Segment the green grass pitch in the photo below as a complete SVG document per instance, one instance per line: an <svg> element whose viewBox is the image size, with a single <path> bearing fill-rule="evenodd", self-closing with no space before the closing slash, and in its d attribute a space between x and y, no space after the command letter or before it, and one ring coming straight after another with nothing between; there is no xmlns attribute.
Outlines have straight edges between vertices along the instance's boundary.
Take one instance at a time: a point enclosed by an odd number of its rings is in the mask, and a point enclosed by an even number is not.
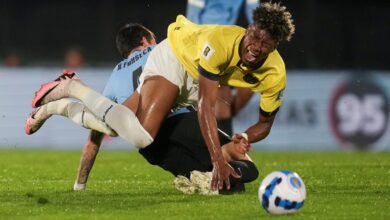
<svg viewBox="0 0 390 220"><path fill-rule="evenodd" d="M148 164L134 151L100 151L90 177L87 191L81 192L71 192L77 169L80 155L80 151L20 150L10 150L0 150L0 219L160 219L327 219L390 219L390 153L306 152L252 152L252 157L261 171L259 179L248 185L246 193L229 196L219 196L211 197L195 195L183 195L172 187L172 175L158 168ZM297 214L285 216L272 216L264 211L258 201L257 192L259 184L266 174L279 169L287 169L295 171L300 174L306 184L308 196L302 209Z"/></svg>

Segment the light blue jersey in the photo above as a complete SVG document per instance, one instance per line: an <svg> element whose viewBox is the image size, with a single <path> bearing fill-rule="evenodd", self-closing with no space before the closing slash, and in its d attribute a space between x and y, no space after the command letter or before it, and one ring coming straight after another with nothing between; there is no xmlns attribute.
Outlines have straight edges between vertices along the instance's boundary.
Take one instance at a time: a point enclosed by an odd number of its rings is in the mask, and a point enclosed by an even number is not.
<svg viewBox="0 0 390 220"><path fill-rule="evenodd" d="M139 78L146 63L148 56L152 50L154 46L150 46L141 51L136 51L133 53L126 59L117 64L113 70L111 75L107 83L103 92L103 95L117 103L121 104L137 89L139 82Z"/></svg>
<svg viewBox="0 0 390 220"><path fill-rule="evenodd" d="M188 0L186 17L190 20L195 23L202 24L213 24L232 25L236 23L238 18L241 6L245 2L245 13L249 24L253 23L252 14L253 10L259 5L260 1L258 0Z"/></svg>

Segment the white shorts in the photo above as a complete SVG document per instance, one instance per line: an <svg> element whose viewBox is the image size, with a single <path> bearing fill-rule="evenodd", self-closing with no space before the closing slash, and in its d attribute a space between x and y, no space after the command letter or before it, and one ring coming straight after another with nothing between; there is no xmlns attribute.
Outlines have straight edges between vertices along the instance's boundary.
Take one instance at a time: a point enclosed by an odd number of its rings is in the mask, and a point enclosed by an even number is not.
<svg viewBox="0 0 390 220"><path fill-rule="evenodd" d="M179 94L173 107L173 110L178 108L190 106L197 108L198 98L198 81L194 80L187 72L184 67L179 61L174 53L170 47L167 38L161 42L153 49L148 58L143 71L140 77L140 84L137 90L140 93L141 88L145 80L153 76L161 76L168 80L179 88Z"/></svg>

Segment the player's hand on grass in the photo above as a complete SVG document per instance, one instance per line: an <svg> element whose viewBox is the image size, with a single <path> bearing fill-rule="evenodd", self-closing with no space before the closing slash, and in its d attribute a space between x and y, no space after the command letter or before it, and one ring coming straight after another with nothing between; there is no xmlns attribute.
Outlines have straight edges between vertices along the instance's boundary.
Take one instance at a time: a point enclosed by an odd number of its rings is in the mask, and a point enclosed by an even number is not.
<svg viewBox="0 0 390 220"><path fill-rule="evenodd" d="M229 177L232 176L235 178L240 178L240 174L239 176L232 167L226 161L223 157L216 160L218 161L213 162L213 168L211 185L211 189L214 190L222 189L225 183L227 191L228 190L230 190L230 181Z"/></svg>

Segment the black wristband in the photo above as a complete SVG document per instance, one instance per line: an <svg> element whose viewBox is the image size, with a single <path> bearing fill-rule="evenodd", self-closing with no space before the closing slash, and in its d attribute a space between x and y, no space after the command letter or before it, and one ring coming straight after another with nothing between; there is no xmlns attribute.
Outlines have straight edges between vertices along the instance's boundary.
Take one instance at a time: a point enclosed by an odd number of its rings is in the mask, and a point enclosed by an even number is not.
<svg viewBox="0 0 390 220"><path fill-rule="evenodd" d="M260 114L263 116L268 117L276 115L276 114L279 110L279 106L277 109L271 112L267 112L263 110L260 108Z"/></svg>

